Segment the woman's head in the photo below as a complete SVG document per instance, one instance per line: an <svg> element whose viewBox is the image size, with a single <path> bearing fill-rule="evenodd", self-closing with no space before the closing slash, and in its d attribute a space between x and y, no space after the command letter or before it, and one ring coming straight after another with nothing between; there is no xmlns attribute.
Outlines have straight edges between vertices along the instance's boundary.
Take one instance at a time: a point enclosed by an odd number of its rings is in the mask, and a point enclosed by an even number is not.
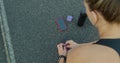
<svg viewBox="0 0 120 63"><path fill-rule="evenodd" d="M84 0L86 8L86 11L89 18L94 25L97 21L103 20L106 21L106 22L111 24L112 22L112 24L115 23L119 23L120 25L120 0Z"/></svg>

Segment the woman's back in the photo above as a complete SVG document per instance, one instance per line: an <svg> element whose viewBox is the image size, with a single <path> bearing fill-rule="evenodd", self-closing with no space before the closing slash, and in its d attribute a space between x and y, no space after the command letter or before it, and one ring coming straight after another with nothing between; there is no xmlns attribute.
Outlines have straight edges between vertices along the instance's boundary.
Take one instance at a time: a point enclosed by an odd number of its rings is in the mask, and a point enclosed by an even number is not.
<svg viewBox="0 0 120 63"><path fill-rule="evenodd" d="M80 46L72 50L68 53L67 59L67 63L120 63L120 57L118 53L113 49L107 46L106 46L95 44L91 45L86 45Z"/></svg>
<svg viewBox="0 0 120 63"><path fill-rule="evenodd" d="M103 45L113 48L120 56L120 39L102 39L100 40L95 44L98 44Z"/></svg>

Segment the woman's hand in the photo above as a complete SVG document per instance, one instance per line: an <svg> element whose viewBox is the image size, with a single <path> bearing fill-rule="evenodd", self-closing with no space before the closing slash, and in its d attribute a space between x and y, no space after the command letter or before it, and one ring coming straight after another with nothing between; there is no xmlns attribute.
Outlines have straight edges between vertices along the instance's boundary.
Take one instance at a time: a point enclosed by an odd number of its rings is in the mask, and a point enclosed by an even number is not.
<svg viewBox="0 0 120 63"><path fill-rule="evenodd" d="M79 44L75 42L72 40L68 40L66 43L66 47L71 49L79 45Z"/></svg>
<svg viewBox="0 0 120 63"><path fill-rule="evenodd" d="M61 43L57 45L58 51L59 56L62 55L66 56L67 55L67 51L65 46L64 45L66 44Z"/></svg>
<svg viewBox="0 0 120 63"><path fill-rule="evenodd" d="M79 44L75 42L72 40L68 40L68 42L67 40L65 44L63 43L58 44L57 46L58 50L58 54L61 55L62 55L66 56L69 49L71 49L79 45Z"/></svg>

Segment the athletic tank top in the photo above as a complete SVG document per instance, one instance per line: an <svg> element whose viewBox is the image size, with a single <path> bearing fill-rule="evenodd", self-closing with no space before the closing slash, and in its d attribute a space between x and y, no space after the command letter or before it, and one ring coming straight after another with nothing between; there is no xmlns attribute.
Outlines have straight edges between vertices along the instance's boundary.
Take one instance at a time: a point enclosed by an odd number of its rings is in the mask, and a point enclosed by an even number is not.
<svg viewBox="0 0 120 63"><path fill-rule="evenodd" d="M96 43L94 44L98 44L107 46L112 48L117 51L120 56L120 39L102 39L100 40Z"/></svg>

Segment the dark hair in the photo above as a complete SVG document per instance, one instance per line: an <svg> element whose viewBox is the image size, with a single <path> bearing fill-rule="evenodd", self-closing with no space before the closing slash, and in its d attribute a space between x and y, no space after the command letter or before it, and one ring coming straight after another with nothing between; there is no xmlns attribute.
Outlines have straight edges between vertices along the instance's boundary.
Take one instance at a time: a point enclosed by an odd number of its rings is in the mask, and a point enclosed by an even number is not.
<svg viewBox="0 0 120 63"><path fill-rule="evenodd" d="M106 20L110 23L114 22L115 23L120 23L120 0L85 0L85 1L88 5L90 9L90 10L94 11L95 10L101 13L105 20Z"/></svg>

